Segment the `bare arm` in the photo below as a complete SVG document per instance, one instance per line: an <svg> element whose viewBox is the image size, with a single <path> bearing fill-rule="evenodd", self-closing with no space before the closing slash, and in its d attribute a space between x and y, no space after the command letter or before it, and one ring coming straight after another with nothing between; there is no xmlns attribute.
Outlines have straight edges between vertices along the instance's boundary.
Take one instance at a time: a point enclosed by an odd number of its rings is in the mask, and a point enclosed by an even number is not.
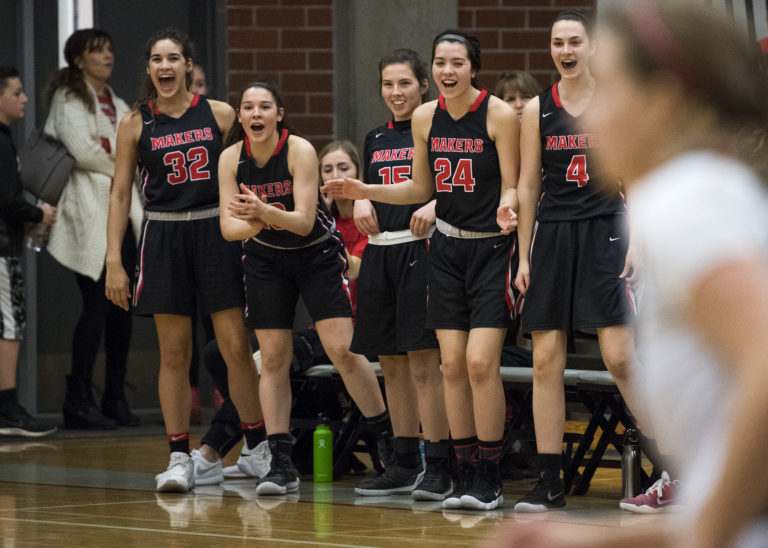
<svg viewBox="0 0 768 548"><path fill-rule="evenodd" d="M519 122L515 113L507 104L492 96L489 103L488 122L489 135L495 142L498 155L502 182L499 207L497 213L497 219L503 232L507 234L514 230L518 222L517 213L519 208L517 190L520 161L520 148L519 143L520 131Z"/></svg>
<svg viewBox="0 0 768 548"><path fill-rule="evenodd" d="M427 140L436 103L436 100L416 108L412 120L412 131L414 142L414 156L412 164L412 179L401 183L390 185L367 185L358 180L346 178L328 181L322 188L323 192L327 192L334 197L342 197L356 200L363 199L398 205L402 205L425 202L431 198L435 190L434 183L428 162L428 147Z"/></svg>
<svg viewBox="0 0 768 548"><path fill-rule="evenodd" d="M234 217L228 206L241 192L236 179L237 167L240 155L241 142L229 147L222 152L219 159L218 177L219 181L220 225L223 237L229 241L234 241L246 239L256 235L264 228L265 224L258 219L248 220Z"/></svg>
<svg viewBox="0 0 768 548"><path fill-rule="evenodd" d="M212 112L222 134L222 139L225 143L234 122L236 115L234 109L229 104L219 101L208 99Z"/></svg>
<svg viewBox="0 0 768 548"><path fill-rule="evenodd" d="M539 103L538 98L534 98L526 106L523 112L520 140L520 175L517 191L519 201L518 220L519 266L515 284L524 295L530 283L530 266L529 259L533 228L535 223L537 206L541 191L542 167L539 122Z"/></svg>
<svg viewBox="0 0 768 548"><path fill-rule="evenodd" d="M378 234L380 230L375 209L370 200L364 199L354 200L354 212L353 216L354 222L358 230L363 234L372 235Z"/></svg>
<svg viewBox="0 0 768 548"><path fill-rule="evenodd" d="M318 195L318 163L317 156L311 144L306 140L296 136L290 136L288 143L288 166L293 176L293 185L294 211L288 211L272 206L259 199L249 192L245 192L245 188L241 185L242 194L237 194L226 204L230 214L237 219L248 220L259 219L265 223L277 226L303 236L310 233L314 225L316 214Z"/></svg>
<svg viewBox="0 0 768 548"><path fill-rule="evenodd" d="M733 406L731 410L731 428L724 433L723 446L727 448L724 459L729 465L720 471L720 475L709 479L713 484L711 497L704 506L686 540L685 546L710 547L731 545L738 531L763 511L768 497L768 476L765 472L765 463L768 459L768 445L761 433L768 430L768 378L765 371L768 353L768 288L764 282L768 277L768 266L763 259L756 257L720 266L694 285L687 311L689 320L694 327L728 367L727 375L732 379Z"/></svg>
<svg viewBox="0 0 768 548"><path fill-rule="evenodd" d="M138 159L138 143L141 133L142 119L138 112L130 111L120 120L116 142L116 155L114 177L110 197L107 225L106 273L105 292L108 299L121 308L128 311L130 295L129 279L122 264L121 252L123 240L127 226L131 202L132 185Z"/></svg>

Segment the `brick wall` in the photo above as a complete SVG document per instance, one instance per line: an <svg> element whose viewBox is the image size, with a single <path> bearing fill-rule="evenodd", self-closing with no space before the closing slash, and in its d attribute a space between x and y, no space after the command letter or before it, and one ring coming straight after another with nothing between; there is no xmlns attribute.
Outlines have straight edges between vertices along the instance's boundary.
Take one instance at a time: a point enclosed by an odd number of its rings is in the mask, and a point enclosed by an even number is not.
<svg viewBox="0 0 768 548"><path fill-rule="evenodd" d="M268 79L276 83L283 95L290 123L319 148L333 139L333 27L332 0L229 0L227 9L228 71L227 75L228 97L233 102L244 85L256 79Z"/></svg>
<svg viewBox="0 0 768 548"><path fill-rule="evenodd" d="M228 98L233 101L242 87L254 79L264 78L274 81L283 93L290 121L297 130L311 140L318 149L333 139L334 104L333 85L333 0L228 0L227 9L228 71L227 76ZM557 13L565 9L579 9L593 15L596 0L459 0L458 27L476 34L481 41L483 65L481 81L491 89L502 72L512 70L530 71L544 87L550 84L557 78L548 49L550 24Z"/></svg>
<svg viewBox="0 0 768 548"><path fill-rule="evenodd" d="M480 81L492 90L501 72L513 70L524 70L530 72L543 87L552 84L558 77L549 53L549 28L555 16L564 9L577 9L592 17L594 13L596 0L459 0L459 28L476 34L481 43L483 68L480 74Z"/></svg>

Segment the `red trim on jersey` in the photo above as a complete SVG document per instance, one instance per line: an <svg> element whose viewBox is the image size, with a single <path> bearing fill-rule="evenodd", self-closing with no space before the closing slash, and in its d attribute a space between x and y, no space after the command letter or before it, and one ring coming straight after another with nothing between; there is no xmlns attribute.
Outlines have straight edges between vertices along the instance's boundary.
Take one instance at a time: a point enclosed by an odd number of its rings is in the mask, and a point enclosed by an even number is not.
<svg viewBox="0 0 768 548"><path fill-rule="evenodd" d="M559 108L563 108L563 106L560 99L557 86L559 82L557 82L553 85L552 89L552 93L553 99L555 103Z"/></svg>
<svg viewBox="0 0 768 548"><path fill-rule="evenodd" d="M253 157L251 153L250 141L249 140L247 136L244 139L244 145L246 149L247 156L252 159Z"/></svg>
<svg viewBox="0 0 768 548"><path fill-rule="evenodd" d="M469 112L476 111L480 106L480 105L487 95L488 94L488 90L484 89L482 89L479 95L472 105L469 110Z"/></svg>
<svg viewBox="0 0 768 548"><path fill-rule="evenodd" d="M289 134L288 129L282 129L280 139L277 146L272 155L272 156L276 156L280 153L288 138Z"/></svg>
<svg viewBox="0 0 768 548"><path fill-rule="evenodd" d="M476 111L479 107L482 102L488 94L488 90L484 89L481 90L479 95L470 107L468 112ZM441 93L438 98L438 103L440 108L444 110L448 110L447 109L444 96Z"/></svg>
<svg viewBox="0 0 768 548"><path fill-rule="evenodd" d="M394 129L394 125L393 120L390 120L387 125L387 128L390 129Z"/></svg>
<svg viewBox="0 0 768 548"><path fill-rule="evenodd" d="M272 154L272 156L277 156L281 151L289 135L289 131L286 129L282 129L281 136L276 148ZM252 155L251 150L250 140L246 137L244 139L246 151L248 157L253 159Z"/></svg>
<svg viewBox="0 0 768 548"><path fill-rule="evenodd" d="M190 103L188 108L193 107L197 105L200 97L199 94L195 93L191 102ZM150 101L152 100L148 101L148 107L152 110L154 114L163 114L162 110L161 112L157 107L154 107L152 101Z"/></svg>

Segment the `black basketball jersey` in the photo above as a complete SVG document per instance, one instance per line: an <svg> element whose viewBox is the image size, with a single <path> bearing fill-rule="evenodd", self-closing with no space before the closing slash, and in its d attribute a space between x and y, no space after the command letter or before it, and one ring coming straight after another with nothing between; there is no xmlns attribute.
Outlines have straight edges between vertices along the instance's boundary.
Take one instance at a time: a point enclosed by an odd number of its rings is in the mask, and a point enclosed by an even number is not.
<svg viewBox="0 0 768 548"><path fill-rule="evenodd" d="M487 127L487 113L490 94L483 89L477 99L466 114L458 120L454 120L447 111L444 98L441 94L432 121L428 143L428 157L436 188L436 214L438 218L456 227L467 230L485 232L498 232L499 228L496 222L496 214L499 203L501 187L501 175L495 142L489 138Z"/></svg>
<svg viewBox="0 0 768 548"><path fill-rule="evenodd" d="M138 145L138 157L141 174L141 188L145 201L145 209L152 211L182 211L217 206L219 198L218 185L218 162L222 147L222 135L207 99L195 94L187 110L178 118L171 117L154 108L151 102L141 109L143 126Z"/></svg>
<svg viewBox="0 0 768 548"><path fill-rule="evenodd" d="M283 129L277 146L268 162L261 168L256 166L250 151L250 143L248 139L244 139L237 171L237 182L245 185L270 205L286 211L293 211L295 207L293 192L293 177L288 168L288 142L289 133L287 129ZM274 225L268 225L257 234L254 239L265 244L282 248L301 248L327 234L335 229L335 223L320 197L319 189L314 227L308 235L302 236ZM247 241L246 247L260 244Z"/></svg>
<svg viewBox="0 0 768 548"><path fill-rule="evenodd" d="M539 204L538 221L572 221L624 212L625 208L617 183L612 189L592 179L590 174L592 159L590 150L598 146L597 136L579 131L579 119L572 116L564 109L558 95L557 83L539 95L540 107L540 130L544 178L542 188L543 193Z"/></svg>
<svg viewBox="0 0 768 548"><path fill-rule="evenodd" d="M364 155L366 174L366 182L370 184L393 184L403 182L411 178L411 165L414 152L411 130L411 121L398 121L390 120L387 124L380 126L367 134L364 147ZM425 204L397 205L387 204L373 201L381 231L395 231L409 228L412 214Z"/></svg>

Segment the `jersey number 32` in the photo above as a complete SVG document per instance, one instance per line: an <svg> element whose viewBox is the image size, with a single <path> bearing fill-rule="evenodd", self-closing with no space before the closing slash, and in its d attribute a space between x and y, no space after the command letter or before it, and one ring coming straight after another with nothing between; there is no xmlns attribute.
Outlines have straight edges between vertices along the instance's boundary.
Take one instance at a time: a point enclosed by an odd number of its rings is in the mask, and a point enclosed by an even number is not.
<svg viewBox="0 0 768 548"><path fill-rule="evenodd" d="M171 167L173 171L168 173L167 180L169 184L174 185L185 183L189 180L194 181L210 179L210 171L206 169L209 162L207 149L203 147L195 147L187 150L186 157L183 152L178 150L169 152L164 155L163 160L164 164Z"/></svg>

